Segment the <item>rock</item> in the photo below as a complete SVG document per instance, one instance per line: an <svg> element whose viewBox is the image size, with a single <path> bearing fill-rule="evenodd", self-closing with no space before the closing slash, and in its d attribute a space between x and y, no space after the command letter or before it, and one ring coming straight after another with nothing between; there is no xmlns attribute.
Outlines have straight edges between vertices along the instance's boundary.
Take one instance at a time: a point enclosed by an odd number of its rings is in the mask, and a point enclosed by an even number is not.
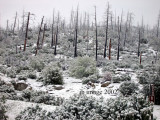
<svg viewBox="0 0 160 120"><path fill-rule="evenodd" d="M101 87L106 87L111 83L109 82L101 84Z"/></svg>
<svg viewBox="0 0 160 120"><path fill-rule="evenodd" d="M61 90L65 88L62 86L55 86L54 89L57 90Z"/></svg>
<svg viewBox="0 0 160 120"><path fill-rule="evenodd" d="M29 85L23 82L18 82L20 83L13 83L13 85L15 89L16 90L22 91L25 90L28 86Z"/></svg>

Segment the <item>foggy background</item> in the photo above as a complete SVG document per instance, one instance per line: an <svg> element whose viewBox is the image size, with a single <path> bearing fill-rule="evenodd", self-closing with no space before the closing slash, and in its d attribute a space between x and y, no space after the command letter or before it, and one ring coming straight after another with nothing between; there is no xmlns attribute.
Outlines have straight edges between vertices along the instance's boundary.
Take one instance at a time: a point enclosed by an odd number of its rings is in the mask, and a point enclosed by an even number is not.
<svg viewBox="0 0 160 120"><path fill-rule="evenodd" d="M52 20L53 8L55 9L56 15L59 10L61 16L65 18L67 22L68 21L69 21L72 8L76 10L78 4L79 6L79 11L80 13L84 13L85 11L89 13L91 18L95 17L94 16L94 6L98 7L97 8L97 14L98 22L102 22L104 19L104 15L106 8L107 2L109 2L111 6L111 10L115 15L115 10L116 12L116 16L120 16L123 8L124 15L122 19L126 20L127 13L128 11L134 13L134 21L133 25L137 25L138 21L141 25L142 17L142 15L144 20L144 24L148 24L151 27L157 23L158 14L160 9L160 0L0 0L0 24L3 28L4 27L6 26L6 22L7 18L9 21L9 25L13 23L16 12L17 10L19 19L21 22L21 17L24 9L25 12L30 12L35 14L35 23L40 23L40 20L44 15L47 20ZM92 22L93 20L89 21Z"/></svg>

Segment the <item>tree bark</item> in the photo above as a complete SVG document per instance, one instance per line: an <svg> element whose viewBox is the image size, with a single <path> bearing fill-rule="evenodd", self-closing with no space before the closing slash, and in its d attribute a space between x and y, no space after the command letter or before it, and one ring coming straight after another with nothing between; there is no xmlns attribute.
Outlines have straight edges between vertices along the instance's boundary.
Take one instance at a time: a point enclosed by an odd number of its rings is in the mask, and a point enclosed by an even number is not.
<svg viewBox="0 0 160 120"><path fill-rule="evenodd" d="M28 14L27 24L26 29L25 39L24 44L24 50L23 51L27 50L26 49L26 45L28 37L28 29L30 16L30 11Z"/></svg>
<svg viewBox="0 0 160 120"><path fill-rule="evenodd" d="M96 60L97 62L97 57L98 53L97 55L98 51L97 53L98 49L98 45L97 32L97 24L96 11L96 5L95 7L95 27L96 39Z"/></svg>
<svg viewBox="0 0 160 120"><path fill-rule="evenodd" d="M41 32L41 30L43 22L44 16L43 16L39 30L37 43L37 48L36 49L35 56L36 56L39 48L39 44Z"/></svg>
<svg viewBox="0 0 160 120"><path fill-rule="evenodd" d="M104 58L106 58L106 50L108 37L108 27L109 15L109 2L108 4L107 13L106 26L106 38L105 43L104 54Z"/></svg>

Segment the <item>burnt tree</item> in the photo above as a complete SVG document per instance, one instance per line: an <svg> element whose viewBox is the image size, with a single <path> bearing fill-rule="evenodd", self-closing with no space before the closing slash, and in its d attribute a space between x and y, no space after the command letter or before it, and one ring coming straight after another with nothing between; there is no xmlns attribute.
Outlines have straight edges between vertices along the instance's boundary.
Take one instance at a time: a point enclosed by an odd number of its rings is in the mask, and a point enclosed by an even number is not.
<svg viewBox="0 0 160 120"><path fill-rule="evenodd" d="M98 49L98 45L97 32L97 24L96 11L96 5L95 7L95 27L96 39L96 60L97 62L97 57L98 53L97 55L98 51L97 53Z"/></svg>
<svg viewBox="0 0 160 120"><path fill-rule="evenodd" d="M28 29L30 16L30 12L29 11L28 16L26 28L25 38L24 45L24 50L23 51L27 50L26 49L26 45L28 37Z"/></svg>
<svg viewBox="0 0 160 120"><path fill-rule="evenodd" d="M39 30L37 43L37 47L36 50L35 55L36 57L39 47L39 43L41 34L41 30L43 22L44 16L43 16Z"/></svg>
<svg viewBox="0 0 160 120"><path fill-rule="evenodd" d="M108 37L108 30L109 16L109 9L110 7L108 2L107 11L106 24L106 36L104 50L104 58L106 58L106 50Z"/></svg>
<svg viewBox="0 0 160 120"><path fill-rule="evenodd" d="M74 57L77 57L77 41L78 35L77 37L78 31L78 6L77 8L77 13L76 17L76 21L75 25L76 23L75 28L75 34L74 47L75 47L74 50Z"/></svg>

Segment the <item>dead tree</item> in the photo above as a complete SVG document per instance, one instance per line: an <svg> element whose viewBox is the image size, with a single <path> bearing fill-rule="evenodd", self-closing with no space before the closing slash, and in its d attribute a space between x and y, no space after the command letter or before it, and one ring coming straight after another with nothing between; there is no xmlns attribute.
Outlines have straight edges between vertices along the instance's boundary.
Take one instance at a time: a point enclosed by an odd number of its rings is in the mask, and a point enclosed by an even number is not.
<svg viewBox="0 0 160 120"><path fill-rule="evenodd" d="M141 30L139 26L138 32L139 36L138 47L138 58L140 55L140 46L141 34Z"/></svg>
<svg viewBox="0 0 160 120"><path fill-rule="evenodd" d="M53 47L54 43L55 40L53 39L55 38L54 35L54 21L55 23L54 16L54 9L53 11L53 15L52 28L52 36L51 45L51 49Z"/></svg>
<svg viewBox="0 0 160 120"><path fill-rule="evenodd" d="M122 31L122 27L123 17L123 9L122 11L121 16L120 29L120 33Z"/></svg>
<svg viewBox="0 0 160 120"><path fill-rule="evenodd" d="M140 64L141 66L142 57L142 53L140 53Z"/></svg>
<svg viewBox="0 0 160 120"><path fill-rule="evenodd" d="M58 34L59 30L58 32L59 22L59 14L58 12L57 25L56 34L55 35L56 37L54 50L54 55L58 54L57 53L57 48L58 38Z"/></svg>
<svg viewBox="0 0 160 120"><path fill-rule="evenodd" d="M17 13L16 11L15 22L14 20L13 32L13 36L15 32L16 23L17 19Z"/></svg>
<svg viewBox="0 0 160 120"><path fill-rule="evenodd" d="M109 61L111 58L111 39L110 37L109 48Z"/></svg>
<svg viewBox="0 0 160 120"><path fill-rule="evenodd" d="M78 35L77 37L78 31L78 8L77 6L77 11L76 20L75 31L75 35L74 48L75 46L74 51L74 57L77 57L77 41Z"/></svg>
<svg viewBox="0 0 160 120"><path fill-rule="evenodd" d="M128 30L128 15L130 14L127 14L127 19L125 25L125 34L123 46L125 47L126 43L127 36Z"/></svg>
<svg viewBox="0 0 160 120"><path fill-rule="evenodd" d="M39 43L41 34L41 30L43 22L44 16L43 16L39 30L37 43L37 47L36 50L35 55L36 57L39 47Z"/></svg>
<svg viewBox="0 0 160 120"><path fill-rule="evenodd" d="M107 10L106 23L106 37L104 51L104 58L106 58L106 50L108 37L108 30L109 16L109 11L110 7L108 2Z"/></svg>
<svg viewBox="0 0 160 120"><path fill-rule="evenodd" d="M9 25L9 20L7 20L7 22L6 31L5 36L7 40L8 34L8 29L9 31L8 23Z"/></svg>
<svg viewBox="0 0 160 120"><path fill-rule="evenodd" d="M89 33L90 23L89 19L89 15L88 13L87 24L87 55L88 53L88 49L89 37Z"/></svg>
<svg viewBox="0 0 160 120"><path fill-rule="evenodd" d="M27 50L26 49L26 45L28 37L28 29L30 16L30 11L28 14L27 24L26 27L26 31L24 44L24 50L23 51Z"/></svg>
<svg viewBox="0 0 160 120"><path fill-rule="evenodd" d="M43 35L42 40L41 47L43 47L44 40L46 27L46 24L44 24Z"/></svg>
<svg viewBox="0 0 160 120"><path fill-rule="evenodd" d="M158 39L159 35L159 31L160 21L160 11L158 16L157 27L156 36Z"/></svg>
<svg viewBox="0 0 160 120"><path fill-rule="evenodd" d="M117 56L117 60L119 60L119 56L120 48L120 28L119 15L118 18L118 43Z"/></svg>
<svg viewBox="0 0 160 120"><path fill-rule="evenodd" d="M97 32L97 24L96 11L96 5L95 7L95 27L96 39L96 60L97 62L97 57L98 53L97 55L98 51L97 53L98 49L98 45Z"/></svg>
<svg viewBox="0 0 160 120"><path fill-rule="evenodd" d="M113 14L111 12L111 18L110 16L111 22L111 28L113 31Z"/></svg>

